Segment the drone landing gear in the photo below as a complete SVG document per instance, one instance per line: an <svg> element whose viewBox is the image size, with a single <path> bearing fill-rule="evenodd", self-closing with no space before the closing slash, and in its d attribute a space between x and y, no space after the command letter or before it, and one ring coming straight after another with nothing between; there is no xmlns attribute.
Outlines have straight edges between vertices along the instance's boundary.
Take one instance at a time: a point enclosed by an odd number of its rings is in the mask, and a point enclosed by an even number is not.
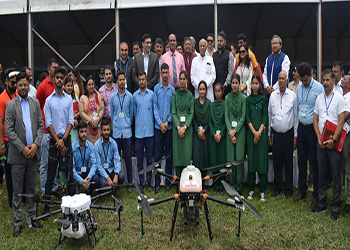
<svg viewBox="0 0 350 250"><path fill-rule="evenodd" d="M239 240L240 240L240 236L241 226L241 217L242 211L239 211L239 220L238 231L236 235L237 235L238 239Z"/></svg>
<svg viewBox="0 0 350 250"><path fill-rule="evenodd" d="M180 201L181 200L176 200L174 210L172 221L172 223L170 235L170 241L172 241L174 229L176 221L178 209Z"/></svg>
<svg viewBox="0 0 350 250"><path fill-rule="evenodd" d="M209 236L210 240L213 240L213 237L211 227L210 217L208 208L207 203L206 199L205 201L204 199L204 207L207 223Z"/></svg>

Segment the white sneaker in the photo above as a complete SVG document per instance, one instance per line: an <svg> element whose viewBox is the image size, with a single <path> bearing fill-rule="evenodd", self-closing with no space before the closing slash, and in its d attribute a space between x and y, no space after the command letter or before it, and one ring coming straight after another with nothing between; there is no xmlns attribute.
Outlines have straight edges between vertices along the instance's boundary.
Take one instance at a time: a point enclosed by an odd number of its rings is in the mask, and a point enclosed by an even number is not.
<svg viewBox="0 0 350 250"><path fill-rule="evenodd" d="M252 200L253 199L254 191L250 191L247 198L248 200Z"/></svg>
<svg viewBox="0 0 350 250"><path fill-rule="evenodd" d="M265 194L263 193L261 193L260 196L260 198L261 196L260 201L266 201L265 196Z"/></svg>

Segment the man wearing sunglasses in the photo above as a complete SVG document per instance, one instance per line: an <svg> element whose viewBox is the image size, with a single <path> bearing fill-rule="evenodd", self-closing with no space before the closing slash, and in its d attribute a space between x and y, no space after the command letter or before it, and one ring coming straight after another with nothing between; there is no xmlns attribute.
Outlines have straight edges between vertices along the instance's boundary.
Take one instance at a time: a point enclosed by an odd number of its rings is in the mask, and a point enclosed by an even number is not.
<svg viewBox="0 0 350 250"><path fill-rule="evenodd" d="M211 56L213 56L213 53L216 51L214 47L215 43L215 39L213 34L212 33L208 33L206 36L207 46L206 55Z"/></svg>
<svg viewBox="0 0 350 250"><path fill-rule="evenodd" d="M63 91L64 80L67 75L67 72L64 67L57 67L54 72L54 79L55 89L53 93L47 98L44 109L44 112L46 120L46 127L50 135L49 152L47 178L45 186L45 195L51 195L55 175L56 175L58 162L60 166L60 171L65 171L67 174L67 178L68 184L72 179L72 169L70 169L71 164L66 163L70 163L72 151L72 148L70 132L74 124L74 120L73 103L71 97ZM45 205L43 215L50 211L49 205Z"/></svg>
<svg viewBox="0 0 350 250"><path fill-rule="evenodd" d="M9 140L6 135L5 130L5 118L6 104L17 96L16 87L16 76L19 72L12 68L10 68L5 71L6 80L5 81L7 88L0 94L0 157L7 157L7 153L9 148ZM6 160L3 161L5 169L8 197L9 206L12 207L12 196L13 190L11 170L11 166ZM0 183L1 189L2 187L2 183Z"/></svg>

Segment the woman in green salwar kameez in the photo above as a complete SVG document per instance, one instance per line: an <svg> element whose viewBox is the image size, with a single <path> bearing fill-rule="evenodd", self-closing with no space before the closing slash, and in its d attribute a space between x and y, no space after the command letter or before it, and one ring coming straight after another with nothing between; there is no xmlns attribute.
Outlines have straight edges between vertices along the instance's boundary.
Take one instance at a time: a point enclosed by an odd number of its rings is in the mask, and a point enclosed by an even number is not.
<svg viewBox="0 0 350 250"><path fill-rule="evenodd" d="M193 127L194 131L193 140L193 163L197 168L201 169L209 167L210 162L209 161L209 125L210 107L209 109L210 104L210 100L206 98L207 90L207 86L206 82L202 80L199 83L198 87L199 97L194 100L194 112ZM203 177L205 174L203 171L202 173Z"/></svg>
<svg viewBox="0 0 350 250"><path fill-rule="evenodd" d="M215 101L210 104L210 108L209 131L210 135L209 139L210 159L210 163L211 167L219 165L226 163L226 140L225 135L226 137L225 116L225 104L222 99L223 93L223 84L217 83L214 88L215 96ZM215 187L215 191L219 192L223 192L223 187L221 181L225 177L222 177L214 182L213 186ZM220 169L216 167L216 169L211 170L213 174L218 173Z"/></svg>
<svg viewBox="0 0 350 250"><path fill-rule="evenodd" d="M228 133L226 137L227 161L230 162L244 159L246 130L245 129L246 103L246 96L239 91L240 81L240 76L236 74L233 74L231 84L232 92L227 95L225 99L225 122ZM232 172L231 179L234 187L241 195L242 188L242 184L244 176L244 165L242 164L238 166L232 166Z"/></svg>
<svg viewBox="0 0 350 250"><path fill-rule="evenodd" d="M194 110L194 99L192 93L186 89L187 83L187 75L186 71L181 71L179 76L180 88L173 94L172 99L172 117L173 127L172 131L173 139L173 164L175 167L177 176L180 176L183 168L189 165L192 158L193 132L192 122L193 118Z"/></svg>
<svg viewBox="0 0 350 250"><path fill-rule="evenodd" d="M253 75L251 82L251 95L247 98L246 121L249 128L247 131L247 143L249 163L248 168L248 184L249 192L248 199L253 199L254 192L256 181L256 171L259 176L260 200L265 202L265 194L267 181L268 165L268 151L269 143L267 135L268 121L268 107L266 99L262 94L260 90L261 80L259 75Z"/></svg>

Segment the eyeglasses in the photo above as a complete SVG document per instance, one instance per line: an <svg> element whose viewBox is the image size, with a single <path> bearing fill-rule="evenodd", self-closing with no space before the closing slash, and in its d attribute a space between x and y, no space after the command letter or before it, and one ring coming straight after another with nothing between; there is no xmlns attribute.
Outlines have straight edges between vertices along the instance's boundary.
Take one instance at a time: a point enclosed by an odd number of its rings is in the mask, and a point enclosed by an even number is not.
<svg viewBox="0 0 350 250"><path fill-rule="evenodd" d="M246 50L242 50L242 51L239 52L241 53L246 53Z"/></svg>
<svg viewBox="0 0 350 250"><path fill-rule="evenodd" d="M271 45L274 46L275 46L280 44L280 42L272 42Z"/></svg>
<svg viewBox="0 0 350 250"><path fill-rule="evenodd" d="M213 42L213 40L209 39L206 41L209 43Z"/></svg>
<svg viewBox="0 0 350 250"><path fill-rule="evenodd" d="M168 41L170 42L176 42L176 40L175 39L171 39L171 40Z"/></svg>
<svg viewBox="0 0 350 250"><path fill-rule="evenodd" d="M59 80L59 79L63 80L64 78L64 76L55 76L55 79Z"/></svg>
<svg viewBox="0 0 350 250"><path fill-rule="evenodd" d="M11 81L9 82L13 85L16 85L18 83L15 81Z"/></svg>

